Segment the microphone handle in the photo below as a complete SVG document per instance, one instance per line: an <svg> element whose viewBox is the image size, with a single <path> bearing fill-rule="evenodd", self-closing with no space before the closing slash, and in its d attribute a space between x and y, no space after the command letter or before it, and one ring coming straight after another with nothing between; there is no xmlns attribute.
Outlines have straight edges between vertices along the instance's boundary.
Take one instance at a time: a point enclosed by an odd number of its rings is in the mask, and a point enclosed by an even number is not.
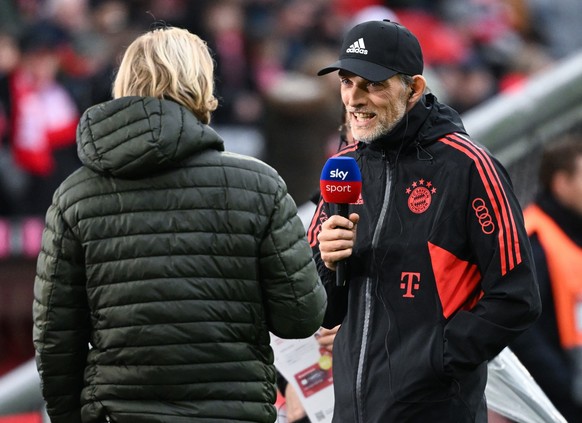
<svg viewBox="0 0 582 423"><path fill-rule="evenodd" d="M340 261L336 265L336 286L341 287L346 286L347 280L347 260L345 259ZM348 218L349 214L349 205L346 203L337 203L337 211L338 215Z"/></svg>

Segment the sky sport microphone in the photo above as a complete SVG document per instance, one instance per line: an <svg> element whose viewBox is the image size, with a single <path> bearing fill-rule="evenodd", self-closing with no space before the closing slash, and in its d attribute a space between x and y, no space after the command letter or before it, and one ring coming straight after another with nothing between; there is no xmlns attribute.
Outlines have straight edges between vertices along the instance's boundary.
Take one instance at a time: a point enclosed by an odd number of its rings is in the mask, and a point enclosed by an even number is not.
<svg viewBox="0 0 582 423"><path fill-rule="evenodd" d="M356 203L361 193L362 181L361 174L356 161L350 157L331 157L325 164L322 171L320 181L320 191L324 200L329 203L337 205L337 214L347 218L349 211L349 203ZM345 286L347 274L347 265L346 260L340 260L336 266L336 286Z"/></svg>

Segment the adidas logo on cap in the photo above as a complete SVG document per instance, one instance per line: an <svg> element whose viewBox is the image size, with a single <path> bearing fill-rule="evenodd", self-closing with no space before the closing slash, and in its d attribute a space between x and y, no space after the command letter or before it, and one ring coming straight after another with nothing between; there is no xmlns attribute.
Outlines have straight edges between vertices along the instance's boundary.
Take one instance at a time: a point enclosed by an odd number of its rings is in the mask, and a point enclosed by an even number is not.
<svg viewBox="0 0 582 423"><path fill-rule="evenodd" d="M359 38L357 41L350 45L346 51L346 53L356 53L366 55L368 54L368 51L365 46L363 38Z"/></svg>

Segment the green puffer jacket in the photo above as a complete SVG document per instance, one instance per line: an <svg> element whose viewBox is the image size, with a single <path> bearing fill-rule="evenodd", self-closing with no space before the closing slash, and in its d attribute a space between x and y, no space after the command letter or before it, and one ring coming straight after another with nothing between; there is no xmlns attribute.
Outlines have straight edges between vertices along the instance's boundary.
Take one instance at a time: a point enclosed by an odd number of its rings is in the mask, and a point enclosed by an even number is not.
<svg viewBox="0 0 582 423"><path fill-rule="evenodd" d="M35 284L33 341L47 409L53 423L86 422L225 422L274 422L275 376L269 331L282 338L302 338L312 335L320 326L326 306L326 294L320 282L294 201L287 193L285 183L272 168L258 160L224 151L222 139L208 126L200 123L188 110L171 101L129 96L95 106L85 111L78 128L78 152L84 165L61 184L47 213Z"/></svg>

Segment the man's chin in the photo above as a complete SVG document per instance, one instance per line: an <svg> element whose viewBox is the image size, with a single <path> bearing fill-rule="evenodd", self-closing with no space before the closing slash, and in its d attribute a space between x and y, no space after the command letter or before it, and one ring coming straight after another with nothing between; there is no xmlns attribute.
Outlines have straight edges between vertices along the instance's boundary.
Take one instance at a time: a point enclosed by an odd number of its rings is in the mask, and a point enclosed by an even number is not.
<svg viewBox="0 0 582 423"><path fill-rule="evenodd" d="M352 134L354 139L361 142L368 144L379 138L380 137L376 134L368 131L354 131Z"/></svg>
<svg viewBox="0 0 582 423"><path fill-rule="evenodd" d="M352 128L352 135L355 140L368 144L369 144L389 134L394 128L397 124L393 124L388 127L383 126L379 127L376 126L370 129L365 129Z"/></svg>

